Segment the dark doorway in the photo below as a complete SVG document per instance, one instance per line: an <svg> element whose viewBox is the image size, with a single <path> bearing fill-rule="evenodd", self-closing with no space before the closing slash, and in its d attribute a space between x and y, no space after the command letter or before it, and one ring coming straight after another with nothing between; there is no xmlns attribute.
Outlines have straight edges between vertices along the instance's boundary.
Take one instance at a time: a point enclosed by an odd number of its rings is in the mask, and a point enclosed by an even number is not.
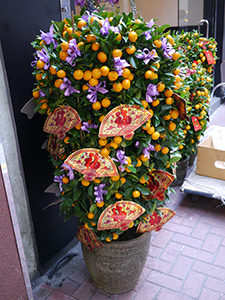
<svg viewBox="0 0 225 300"><path fill-rule="evenodd" d="M41 115L36 114L30 121L25 114L20 113L21 109L32 96L33 83L32 70L30 64L33 59L32 57L33 49L30 44L34 40L40 29L46 32L49 28L51 20L61 20L60 5L60 1L50 0L46 1L42 0L25 1L10 0L12 1L2 1L0 13L0 38L2 45L14 113L16 124L16 131L18 136L22 161L26 184L27 188L38 251L40 266L42 266L61 250L76 236L77 226L77 220L74 216L70 221L64 222L64 216L59 216L59 206L57 205L44 209L48 205L57 199L55 195L44 193L44 191L53 181L53 170L51 165L48 161L48 154L46 150L42 150L41 147L47 137L42 131L44 120Z"/></svg>

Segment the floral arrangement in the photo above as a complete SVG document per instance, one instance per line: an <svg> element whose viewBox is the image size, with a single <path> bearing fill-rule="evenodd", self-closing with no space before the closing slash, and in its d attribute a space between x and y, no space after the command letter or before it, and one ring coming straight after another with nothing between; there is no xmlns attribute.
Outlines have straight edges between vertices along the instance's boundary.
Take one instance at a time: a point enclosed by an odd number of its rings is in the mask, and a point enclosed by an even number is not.
<svg viewBox="0 0 225 300"><path fill-rule="evenodd" d="M209 119L210 97L210 92L213 86L213 73L217 58L216 52L217 50L217 44L214 38L207 39L195 30L185 33L173 35L177 45L179 45L183 50L185 55L184 62L187 68L186 75L182 83L183 87L182 95L187 101L187 113L190 119L181 121L181 127L179 133L181 138L179 148L183 158L185 158L197 152L197 145L201 136L203 136L207 126L207 122Z"/></svg>
<svg viewBox="0 0 225 300"><path fill-rule="evenodd" d="M178 92L181 86L176 84L176 71L180 66L183 51L176 48L172 36L164 32L168 26L157 27L152 19L149 23L134 18L132 13L119 15L103 12L90 13L82 9L80 15L75 15L73 19L66 19L60 22L52 22L48 33L41 32L32 44L35 49L33 65L33 74L37 81L33 94L37 112L46 116L44 130L48 135L48 150L52 163L55 167L54 180L60 191L60 210L68 219L72 214L78 217L81 227L93 240L102 242L122 239L125 233L130 231L141 233L140 226L149 225L148 230L159 230L165 221L171 217L169 211L161 209L169 198L169 186L174 177L168 171L174 162L180 159L178 138L176 130L181 120L180 107L172 95ZM122 222L122 226L108 226L117 220ZM186 114L184 101L182 103L182 115ZM105 226L101 225L105 219Z"/></svg>

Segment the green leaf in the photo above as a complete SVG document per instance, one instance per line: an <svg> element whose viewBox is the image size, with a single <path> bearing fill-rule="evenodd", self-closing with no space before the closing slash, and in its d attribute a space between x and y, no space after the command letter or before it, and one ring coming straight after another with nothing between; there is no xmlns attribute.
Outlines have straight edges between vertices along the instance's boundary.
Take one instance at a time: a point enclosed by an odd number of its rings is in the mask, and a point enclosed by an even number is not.
<svg viewBox="0 0 225 300"><path fill-rule="evenodd" d="M124 194L124 195L126 198L130 198L132 194L133 188L134 187L131 187L127 189L126 190Z"/></svg>
<svg viewBox="0 0 225 300"><path fill-rule="evenodd" d="M78 200L81 195L82 191L83 190L78 190L77 192L73 194L73 199L74 201Z"/></svg>
<svg viewBox="0 0 225 300"><path fill-rule="evenodd" d="M169 164L179 161L181 158L182 157L181 154L177 154L175 155L169 160Z"/></svg>
<svg viewBox="0 0 225 300"><path fill-rule="evenodd" d="M90 212L95 212L93 211L97 208L97 204L95 203L93 204L92 204L90 208Z"/></svg>
<svg viewBox="0 0 225 300"><path fill-rule="evenodd" d="M94 192L94 186L95 185L91 184L88 189L88 194L89 196L93 196Z"/></svg>
<svg viewBox="0 0 225 300"><path fill-rule="evenodd" d="M127 167L132 173L136 173L137 171L135 167L131 166L127 166Z"/></svg>
<svg viewBox="0 0 225 300"><path fill-rule="evenodd" d="M128 59L131 65L135 68L137 68L138 63L138 59L134 56L130 56Z"/></svg>
<svg viewBox="0 0 225 300"><path fill-rule="evenodd" d="M136 187L140 192L141 194L145 195L149 195L150 193L149 189L144 187L140 185L137 185Z"/></svg>

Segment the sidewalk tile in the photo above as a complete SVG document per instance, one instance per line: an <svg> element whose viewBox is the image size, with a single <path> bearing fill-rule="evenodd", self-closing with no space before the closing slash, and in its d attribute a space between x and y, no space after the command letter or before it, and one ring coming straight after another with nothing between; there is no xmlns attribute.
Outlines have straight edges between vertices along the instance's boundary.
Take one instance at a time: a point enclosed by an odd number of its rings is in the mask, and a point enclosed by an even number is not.
<svg viewBox="0 0 225 300"><path fill-rule="evenodd" d="M222 239L223 238L219 236L214 234L209 234L206 239L202 247L202 250L209 252L214 253L218 250L219 245L221 244Z"/></svg>
<svg viewBox="0 0 225 300"><path fill-rule="evenodd" d="M221 267L225 268L225 247L222 247L221 245L220 249L219 249L213 264Z"/></svg>
<svg viewBox="0 0 225 300"><path fill-rule="evenodd" d="M145 267L144 267L140 277L137 284L133 289L133 291L137 291L135 292L139 291L139 290L145 281L149 274L151 272L149 268L147 268L146 264Z"/></svg>
<svg viewBox="0 0 225 300"><path fill-rule="evenodd" d="M169 275L171 275L180 279L184 280L186 277L191 268L193 263L193 259L187 257L180 255L182 256L179 256L173 267L170 272Z"/></svg>
<svg viewBox="0 0 225 300"><path fill-rule="evenodd" d="M166 247L168 243L171 239L174 234L174 233L164 229L162 229L158 234L154 240L151 244L151 245L156 246L160 248L162 248Z"/></svg>
<svg viewBox="0 0 225 300"><path fill-rule="evenodd" d="M201 222L199 222L195 227L192 232L191 235L193 237L198 239L205 240L206 236L209 232L211 228L211 225L205 224L204 224Z"/></svg>
<svg viewBox="0 0 225 300"><path fill-rule="evenodd" d="M225 285L223 280L218 279L210 277L208 277L204 285L204 287L212 290L217 292L225 294Z"/></svg>
<svg viewBox="0 0 225 300"><path fill-rule="evenodd" d="M78 267L75 272L74 272L69 276L69 280L70 279L79 283L82 283L89 275L89 274L88 270L84 261L78 266Z"/></svg>
<svg viewBox="0 0 225 300"><path fill-rule="evenodd" d="M198 222L201 217L200 213L199 215L195 213L192 211L190 211L184 218L182 224L182 225L194 228L195 226Z"/></svg>
<svg viewBox="0 0 225 300"><path fill-rule="evenodd" d="M218 297L220 297L220 293L218 293L214 291L206 289L203 289L201 294L199 298L199 300L217 300L221 299Z"/></svg>
<svg viewBox="0 0 225 300"><path fill-rule="evenodd" d="M170 263L174 263L174 262L178 256L182 251L184 246L180 244L174 242L170 242L160 257L160 259L164 260Z"/></svg>
<svg viewBox="0 0 225 300"><path fill-rule="evenodd" d="M165 287L178 292L180 289L182 285L183 281L174 277L164 274L160 272L155 271L153 270L148 277L147 280L148 281L152 283L154 283L163 287Z"/></svg>
<svg viewBox="0 0 225 300"><path fill-rule="evenodd" d="M73 300L75 299L57 290L56 290L46 299L49 300Z"/></svg>
<svg viewBox="0 0 225 300"><path fill-rule="evenodd" d="M202 274L192 271L191 271L188 276L184 284L181 293L194 298L195 299L197 299L201 291L202 287L203 284L206 278L206 276Z"/></svg>
<svg viewBox="0 0 225 300"><path fill-rule="evenodd" d="M160 289L160 287L154 284L147 281L146 281L142 287L139 291L134 299L135 300L151 300L155 299L155 297Z"/></svg>
<svg viewBox="0 0 225 300"><path fill-rule="evenodd" d="M185 246L182 252L182 255L202 261L209 263L213 263L212 262L214 258L214 254L207 252L203 251L187 246Z"/></svg>
<svg viewBox="0 0 225 300"><path fill-rule="evenodd" d="M114 296L117 296L113 299L118 300L130 300L134 299L134 298L136 294L136 292L132 290L130 291L122 294L116 295Z"/></svg>
<svg viewBox="0 0 225 300"><path fill-rule="evenodd" d="M96 292L91 298L91 300L109 300L110 298L110 296L105 295L99 292Z"/></svg>
<svg viewBox="0 0 225 300"><path fill-rule="evenodd" d="M171 263L164 261L159 259L153 258L149 256L147 259L147 261L145 266L150 269L152 270L156 270L160 272L166 273L166 275L169 271L172 265L171 264Z"/></svg>
<svg viewBox="0 0 225 300"><path fill-rule="evenodd" d="M168 289L162 288L159 292L156 299L159 300L168 300L166 299L171 300L190 300L190 298L186 296L170 290Z"/></svg>
<svg viewBox="0 0 225 300"><path fill-rule="evenodd" d="M93 295L97 289L94 285L93 286L92 280L89 276L78 288L72 295L72 297L74 297L80 300L89 300L92 295L93 297Z"/></svg>
<svg viewBox="0 0 225 300"><path fill-rule="evenodd" d="M68 295L71 295L78 287L79 285L80 284L69 279L66 279L66 280L62 282L61 286L60 286L56 289L59 290L59 291L64 293Z"/></svg>
<svg viewBox="0 0 225 300"><path fill-rule="evenodd" d="M197 272L202 273L211 277L214 277L223 280L225 280L225 269L221 267L212 265L201 261L195 261L193 267L192 265L192 270Z"/></svg>
<svg viewBox="0 0 225 300"><path fill-rule="evenodd" d="M164 249L155 246L151 243L150 245L149 256L158 258L161 254L163 250Z"/></svg>
<svg viewBox="0 0 225 300"><path fill-rule="evenodd" d="M173 236L172 241L182 244L182 245L191 246L194 248L200 249L202 245L202 240L197 239L192 237L187 236L177 233Z"/></svg>
<svg viewBox="0 0 225 300"><path fill-rule="evenodd" d="M45 284L40 284L40 285L34 288L33 291L33 296L35 300L42 299L46 299L54 290L53 288Z"/></svg>
<svg viewBox="0 0 225 300"><path fill-rule="evenodd" d="M190 227L184 226L179 224L171 223L173 222L168 222L166 225L166 229L169 231L180 233L188 236L191 234L192 230L192 228Z"/></svg>

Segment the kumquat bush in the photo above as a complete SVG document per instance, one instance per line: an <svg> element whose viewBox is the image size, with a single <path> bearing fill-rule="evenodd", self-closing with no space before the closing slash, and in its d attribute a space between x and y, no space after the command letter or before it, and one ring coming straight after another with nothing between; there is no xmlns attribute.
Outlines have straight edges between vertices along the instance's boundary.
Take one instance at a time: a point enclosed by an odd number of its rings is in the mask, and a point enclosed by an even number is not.
<svg viewBox="0 0 225 300"><path fill-rule="evenodd" d="M176 131L181 121L179 110L173 95L178 92L182 86L177 79L177 70L181 68L184 51L175 47L173 37L165 31L167 26L156 26L153 20L145 22L140 19L134 19L132 13L114 15L113 13L97 12L90 13L82 9L80 15L75 15L73 20L69 19L59 22L52 22L48 33L41 31L32 44L35 49L33 65L33 74L37 81L33 94L36 106L35 110L44 115L46 119L53 115L56 109L63 107L66 114L70 107L79 114L80 122L71 128L67 127L64 135L57 135L57 151L49 151L52 163L55 167L54 179L60 190L60 211L68 218L73 215L78 216L79 222L95 233L99 240L109 242L114 239L118 239L125 231L120 229L103 230L99 231L97 225L100 216L104 209L110 205L122 200L131 201L138 204L145 209L144 213L128 226L134 229L145 219L147 214L160 213L158 208L164 205L169 198L169 187L166 192L165 199L152 198L153 191L147 186L152 171L157 170L169 171L172 164L180 159L178 135ZM99 137L100 127L109 112L120 106L126 106L138 108L152 116L145 123L138 127L129 135ZM115 164L119 173L115 176L111 176L91 178L65 164L66 159L76 151L89 148L98 150L103 158L110 158ZM118 113L116 123L129 126L132 117ZM66 124L62 116L58 116L59 123L62 127ZM49 139L53 138L53 132L48 132ZM203 111L204 103L198 112ZM200 91L205 91L203 85ZM100 163L96 161L96 166Z"/></svg>
<svg viewBox="0 0 225 300"><path fill-rule="evenodd" d="M184 158L197 152L197 145L200 139L204 134L207 127L207 122L209 119L210 101L211 99L210 94L213 87L213 78L214 66L216 63L217 57L216 53L217 49L217 44L214 38L206 38L195 30L190 32L179 34L177 33L173 35L177 45L180 45L185 54L184 63L186 66L186 75L182 83L183 85L183 90L181 89L181 96L186 99L187 109L187 114L190 120L182 120L179 133L180 135L180 144L179 146L180 152Z"/></svg>

